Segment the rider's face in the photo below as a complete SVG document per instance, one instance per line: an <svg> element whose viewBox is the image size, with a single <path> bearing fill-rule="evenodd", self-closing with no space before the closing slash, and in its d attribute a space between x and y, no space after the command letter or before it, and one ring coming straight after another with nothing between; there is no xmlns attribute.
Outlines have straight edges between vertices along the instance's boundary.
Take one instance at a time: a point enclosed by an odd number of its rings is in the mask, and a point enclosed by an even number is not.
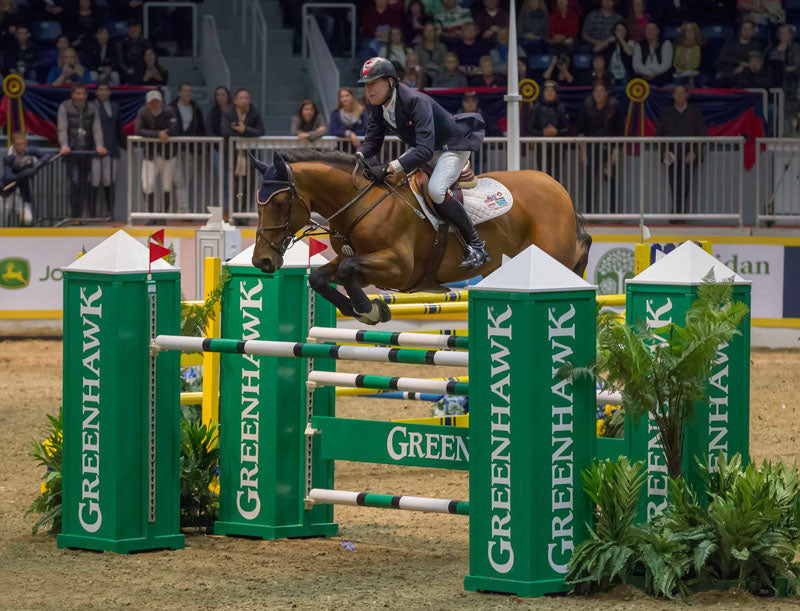
<svg viewBox="0 0 800 611"><path fill-rule="evenodd" d="M387 79L380 78L365 84L365 91L368 101L373 105L379 105L385 100L389 93L389 84Z"/></svg>

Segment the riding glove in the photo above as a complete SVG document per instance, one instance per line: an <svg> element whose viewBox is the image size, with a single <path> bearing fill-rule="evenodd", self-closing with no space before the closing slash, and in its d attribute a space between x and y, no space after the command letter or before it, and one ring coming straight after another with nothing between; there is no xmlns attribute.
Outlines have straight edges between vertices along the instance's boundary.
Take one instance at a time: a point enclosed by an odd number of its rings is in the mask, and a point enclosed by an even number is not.
<svg viewBox="0 0 800 611"><path fill-rule="evenodd" d="M391 173L390 170L389 164L377 164L373 165L368 165L366 169L367 176L371 179L377 181L382 181Z"/></svg>

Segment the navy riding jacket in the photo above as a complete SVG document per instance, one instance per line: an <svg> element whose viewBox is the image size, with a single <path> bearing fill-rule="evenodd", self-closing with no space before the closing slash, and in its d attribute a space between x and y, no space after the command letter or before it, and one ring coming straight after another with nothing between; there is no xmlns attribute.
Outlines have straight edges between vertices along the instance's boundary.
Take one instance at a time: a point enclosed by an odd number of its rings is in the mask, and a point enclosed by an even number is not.
<svg viewBox="0 0 800 611"><path fill-rule="evenodd" d="M386 134L397 135L409 148L398 160L406 174L430 162L435 151L477 151L482 143L485 131L485 125L481 116L474 113L466 113L453 116L426 94L412 89L403 84L398 84L395 109L396 129L385 121L382 106L369 106L366 137L359 150L367 159L379 154Z"/></svg>

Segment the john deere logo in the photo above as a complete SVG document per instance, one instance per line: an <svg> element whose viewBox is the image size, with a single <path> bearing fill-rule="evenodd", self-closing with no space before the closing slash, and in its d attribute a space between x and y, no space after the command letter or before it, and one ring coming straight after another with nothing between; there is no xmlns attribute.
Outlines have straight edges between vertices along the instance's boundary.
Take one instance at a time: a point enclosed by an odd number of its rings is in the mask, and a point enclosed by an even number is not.
<svg viewBox="0 0 800 611"><path fill-rule="evenodd" d="M599 288L600 294L620 294L625 292L624 280L634 277L634 250L622 247L618 247L608 251L601 256L595 269L595 283Z"/></svg>
<svg viewBox="0 0 800 611"><path fill-rule="evenodd" d="M11 289L18 289L23 288L28 285L30 276L30 269L28 260L20 258L11 257L0 260L0 288Z"/></svg>

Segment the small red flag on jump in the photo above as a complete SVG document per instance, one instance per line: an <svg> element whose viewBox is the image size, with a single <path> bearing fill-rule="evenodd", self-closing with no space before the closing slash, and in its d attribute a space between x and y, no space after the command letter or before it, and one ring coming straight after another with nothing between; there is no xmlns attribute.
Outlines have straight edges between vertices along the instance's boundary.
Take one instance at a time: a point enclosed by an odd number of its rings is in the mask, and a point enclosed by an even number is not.
<svg viewBox="0 0 800 611"><path fill-rule="evenodd" d="M161 229L151 234L148 241L149 251L149 262L151 263L169 254L170 252L169 248L164 246L164 229Z"/></svg>
<svg viewBox="0 0 800 611"><path fill-rule="evenodd" d="M327 249L328 247L324 242L317 240L313 238L309 238L309 258Z"/></svg>

